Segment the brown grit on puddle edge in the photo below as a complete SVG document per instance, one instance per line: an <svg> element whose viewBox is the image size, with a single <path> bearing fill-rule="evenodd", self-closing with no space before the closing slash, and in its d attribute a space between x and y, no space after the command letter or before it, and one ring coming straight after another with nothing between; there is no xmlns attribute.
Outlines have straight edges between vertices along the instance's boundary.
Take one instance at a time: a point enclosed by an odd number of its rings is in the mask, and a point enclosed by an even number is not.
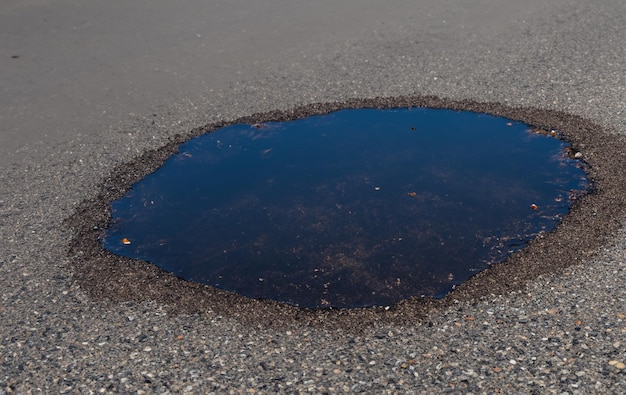
<svg viewBox="0 0 626 395"><path fill-rule="evenodd" d="M276 111L244 117L228 122L219 122L195 129L183 136L177 135L164 147L146 152L129 163L117 167L101 185L94 198L81 203L73 215L66 220L66 225L75 231L68 250L74 280L95 300L112 303L152 301L167 306L171 313L192 314L196 313L233 319L246 326L262 328L312 327L358 331L377 324L414 325L428 315L457 302L477 300L490 295L501 295L522 289L527 282L543 274L558 273L570 266L583 263L609 242L623 224L622 219L626 214L626 177L626 137L607 131L585 119L559 111L509 107L503 104L448 100L435 97L410 96L366 99L354 99L339 103L310 104L287 111ZM573 149L582 153L582 160L588 164L588 177L593 187L592 192L573 202L570 212L554 230L531 241L528 246L467 280L442 299L412 297L393 306L350 309L305 309L270 300L255 300L209 286L183 280L147 262L114 255L102 246L99 237L110 221L110 203L124 195L132 185L160 167L185 142L202 134L236 123L252 124L273 121L288 121L345 109L374 108L402 108L425 107L480 112L520 121L542 130L558 130L564 139L572 144Z"/></svg>

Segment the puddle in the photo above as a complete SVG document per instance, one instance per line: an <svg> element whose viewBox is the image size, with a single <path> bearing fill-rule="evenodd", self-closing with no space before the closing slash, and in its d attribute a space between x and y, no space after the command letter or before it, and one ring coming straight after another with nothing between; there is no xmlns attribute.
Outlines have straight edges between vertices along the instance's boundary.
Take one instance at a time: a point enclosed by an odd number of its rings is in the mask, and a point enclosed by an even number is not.
<svg viewBox="0 0 626 395"><path fill-rule="evenodd" d="M180 277L254 298L265 298L303 307L361 307L390 305L413 296L441 297L470 277L525 246L529 240L551 230L569 210L572 199L583 194L588 185L583 165L563 141L519 122L479 113L437 109L414 108L410 109L351 109L285 122L230 125L187 142L162 167L135 184L125 196L112 203L112 221L102 241L106 249L118 255L146 260Z"/></svg>

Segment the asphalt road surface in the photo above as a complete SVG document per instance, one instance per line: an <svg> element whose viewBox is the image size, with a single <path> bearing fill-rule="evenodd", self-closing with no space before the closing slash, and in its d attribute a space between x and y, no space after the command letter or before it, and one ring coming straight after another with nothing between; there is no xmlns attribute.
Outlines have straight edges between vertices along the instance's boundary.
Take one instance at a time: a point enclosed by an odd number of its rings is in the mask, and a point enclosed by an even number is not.
<svg viewBox="0 0 626 395"><path fill-rule="evenodd" d="M0 11L0 393L224 393L329 392L404 393L623 393L626 387L626 233L618 228L626 220L617 209L601 245L580 254L577 264L558 272L535 277L518 290L484 295L437 308L413 322L369 321L361 330L295 320L257 326L246 310L231 311L209 306L193 312L178 312L159 298L119 298L102 296L80 281L81 264L92 260L68 249L76 231L66 221L85 200L94 199L106 179L114 178L130 161L204 125L277 110L286 112L298 106L382 97L425 96L563 113L597 126L607 147L622 142L626 131L626 3L618 0L493 1L419 1L329 0L135 1L3 0ZM626 156L620 151L611 154L614 162L622 165ZM148 294L156 292L150 284L141 284ZM598 226L589 228L590 237L598 234Z"/></svg>

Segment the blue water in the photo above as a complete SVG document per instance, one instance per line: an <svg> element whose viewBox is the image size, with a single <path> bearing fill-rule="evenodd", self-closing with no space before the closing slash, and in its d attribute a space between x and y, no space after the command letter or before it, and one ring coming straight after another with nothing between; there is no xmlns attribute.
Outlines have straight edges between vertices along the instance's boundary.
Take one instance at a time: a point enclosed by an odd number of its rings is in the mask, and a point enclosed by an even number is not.
<svg viewBox="0 0 626 395"><path fill-rule="evenodd" d="M267 298L305 307L359 307L391 304L412 296L442 296L464 280L519 249L539 233L551 230L568 211L572 192L584 190L588 185L580 162L564 156L565 142L532 132L528 125L484 114L430 109L362 109L341 111L288 122L229 126L189 141L157 171L135 184L124 197L112 203L112 222L102 240L105 247L116 254L146 260L185 279L211 285L254 298Z"/></svg>

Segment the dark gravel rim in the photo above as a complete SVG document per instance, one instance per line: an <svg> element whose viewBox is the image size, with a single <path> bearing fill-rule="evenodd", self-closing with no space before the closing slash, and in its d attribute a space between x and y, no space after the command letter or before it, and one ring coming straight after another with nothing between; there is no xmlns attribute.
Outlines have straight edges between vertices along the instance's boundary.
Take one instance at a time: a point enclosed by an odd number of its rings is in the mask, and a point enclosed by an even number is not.
<svg viewBox="0 0 626 395"><path fill-rule="evenodd" d="M104 303L135 303L151 301L165 305L172 314L209 314L234 319L244 325L261 328L312 327L357 331L380 323L402 326L422 321L430 314L458 302L474 301L493 295L501 295L522 289L526 283L543 274L558 273L569 266L583 263L610 241L622 224L619 219L626 217L626 176L626 141L624 137L608 131L580 117L557 111L532 108L513 108L502 104L447 100L435 97L412 96L368 99L354 99L343 102L310 104L287 111L275 111L243 117L232 121L211 124L195 129L184 135L175 135L165 147L146 152L129 163L118 166L101 185L93 198L82 202L65 224L74 231L68 250L74 280L95 300ZM195 137L235 123L255 123L292 120L344 109L373 108L401 108L426 107L481 112L516 120L543 130L557 130L564 140L571 142L572 148L582 153L584 162L588 164L588 176L594 191L575 201L569 213L554 230L530 242L526 248L513 254L503 262L478 273L442 299L412 298L401 301L394 306L351 309L304 309L269 300L252 300L233 293L181 279L146 262L114 255L102 247L99 237L110 221L110 202L123 196L133 184L158 168L185 142Z"/></svg>

